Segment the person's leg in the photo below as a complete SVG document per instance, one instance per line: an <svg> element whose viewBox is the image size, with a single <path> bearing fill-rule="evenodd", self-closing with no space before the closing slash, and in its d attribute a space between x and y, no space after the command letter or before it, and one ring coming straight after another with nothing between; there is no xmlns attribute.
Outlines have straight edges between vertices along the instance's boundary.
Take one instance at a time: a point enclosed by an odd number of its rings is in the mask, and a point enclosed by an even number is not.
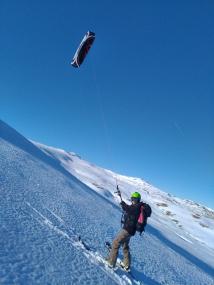
<svg viewBox="0 0 214 285"><path fill-rule="evenodd" d="M131 236L127 237L123 244L123 256L124 256L122 264L126 269L130 268L131 262L131 258L129 246L130 237Z"/></svg>
<svg viewBox="0 0 214 285"><path fill-rule="evenodd" d="M116 237L113 242L112 245L111 252L110 250L109 257L107 259L110 266L114 267L116 263L117 258L119 249L122 243L123 244L126 240L128 236L130 236L126 230L122 229Z"/></svg>

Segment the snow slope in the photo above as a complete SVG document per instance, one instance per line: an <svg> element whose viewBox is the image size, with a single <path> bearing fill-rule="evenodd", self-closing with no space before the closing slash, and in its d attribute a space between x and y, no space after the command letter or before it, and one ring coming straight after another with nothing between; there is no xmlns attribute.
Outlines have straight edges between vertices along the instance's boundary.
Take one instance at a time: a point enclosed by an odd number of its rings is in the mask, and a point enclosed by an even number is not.
<svg viewBox="0 0 214 285"><path fill-rule="evenodd" d="M122 176L88 163L74 154L31 142L0 120L0 233L0 284L130 284L134 283L130 277L121 272L117 273L107 269L99 262L100 256L106 256L104 241L111 241L119 229L121 211L114 193L117 180L125 198L128 199L130 192L137 190L141 192L144 199L152 205L153 214L144 236L136 235L131 241L133 273L139 281L138 284L150 284L154 285L165 284L214 284L213 280L214 252L212 243L213 237L213 211L189 201L185 201L171 196L157 189L140 179ZM91 247L92 251L88 252L78 241L78 235Z"/></svg>

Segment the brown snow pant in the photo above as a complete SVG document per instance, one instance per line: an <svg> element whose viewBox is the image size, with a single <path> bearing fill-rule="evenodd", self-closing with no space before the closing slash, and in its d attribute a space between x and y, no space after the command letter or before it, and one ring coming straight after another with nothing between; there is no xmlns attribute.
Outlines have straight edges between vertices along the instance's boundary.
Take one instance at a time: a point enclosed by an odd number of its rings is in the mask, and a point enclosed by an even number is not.
<svg viewBox="0 0 214 285"><path fill-rule="evenodd" d="M109 264L113 266L113 268L116 264L118 253L120 247L122 244L124 258L123 261L125 267L129 267L131 262L131 258L129 248L129 243L131 236L126 230L122 229L118 234L114 240L112 244L112 246L111 250L109 254L108 260Z"/></svg>

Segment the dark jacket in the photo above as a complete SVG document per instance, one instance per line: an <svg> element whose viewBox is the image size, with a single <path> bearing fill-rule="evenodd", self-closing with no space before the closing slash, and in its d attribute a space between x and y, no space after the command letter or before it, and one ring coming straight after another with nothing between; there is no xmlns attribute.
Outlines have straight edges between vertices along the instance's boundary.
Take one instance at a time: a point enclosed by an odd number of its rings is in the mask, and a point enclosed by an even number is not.
<svg viewBox="0 0 214 285"><path fill-rule="evenodd" d="M122 208L125 213L124 214L123 229L124 229L131 235L135 235L136 231L136 225L138 220L139 214L140 216L141 207L143 204L144 203L140 202L136 204L127 205L123 200L121 203Z"/></svg>

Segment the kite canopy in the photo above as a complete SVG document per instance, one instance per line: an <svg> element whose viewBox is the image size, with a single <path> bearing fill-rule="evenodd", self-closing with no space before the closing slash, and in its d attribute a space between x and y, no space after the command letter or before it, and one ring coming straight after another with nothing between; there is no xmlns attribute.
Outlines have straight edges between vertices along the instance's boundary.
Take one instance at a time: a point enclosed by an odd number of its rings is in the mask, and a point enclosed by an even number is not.
<svg viewBox="0 0 214 285"><path fill-rule="evenodd" d="M94 41L95 39L95 33L88 31L83 38L75 54L71 63L71 65L77 68L80 67L80 66L83 62Z"/></svg>

